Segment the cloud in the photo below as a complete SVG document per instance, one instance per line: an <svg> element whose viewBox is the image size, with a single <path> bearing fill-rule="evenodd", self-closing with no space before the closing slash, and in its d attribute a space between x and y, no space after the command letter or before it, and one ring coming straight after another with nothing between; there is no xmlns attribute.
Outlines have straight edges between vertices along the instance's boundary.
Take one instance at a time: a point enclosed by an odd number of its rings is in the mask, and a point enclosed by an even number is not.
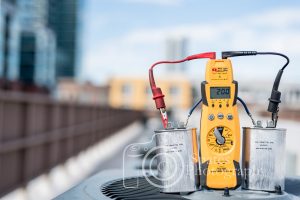
<svg viewBox="0 0 300 200"><path fill-rule="evenodd" d="M122 1L130 3L147 4L157 5L162 6L178 6L182 4L183 2L183 0L122 0Z"/></svg>
<svg viewBox="0 0 300 200"><path fill-rule="evenodd" d="M123 36L114 38L104 41L99 41L99 45L93 45L86 53L84 60L87 77L92 79L96 82L104 82L107 78L107 74L114 75L141 75L146 76L148 67L151 63L161 59L165 59L165 46L167 38L177 38L184 37L189 39L189 53L196 53L204 51L241 50L252 50L275 51L284 52L291 57L292 64L284 75L290 79L298 80L296 74L300 75L300 70L296 66L300 64L298 43L300 45L300 17L298 8L281 8L271 10L254 15L253 14L234 19L221 21L213 23L196 23L187 25L173 26L158 29L153 27L132 30ZM243 68L237 67L235 71L239 78L248 78L250 73L259 78L265 79L268 71L274 73L274 77L276 72L268 66L278 66L282 65L282 59L278 58L256 58L245 58L242 63L239 58L235 59L235 63L243 65ZM203 74L203 69L196 67L188 72L194 78L199 79L198 75ZM194 67L197 63L189 64Z"/></svg>
<svg viewBox="0 0 300 200"><path fill-rule="evenodd" d="M247 20L253 24L259 26L265 26L271 28L285 28L297 25L295 23L299 22L300 21L299 8L279 8L281 9L277 9L266 12L259 15L253 15L249 16Z"/></svg>
<svg viewBox="0 0 300 200"><path fill-rule="evenodd" d="M275 48L279 50L286 50L293 51L293 53L299 53L299 48L295 45L291 45L291 43L297 44L300 38L300 26L296 27L294 26L300 24L300 14L299 16L300 9L288 8L283 9L278 9L266 12L261 14L248 16L242 18L211 24L195 24L180 26L169 27L158 29L148 28L146 29L134 30L120 40L132 45L145 44L151 44L159 42L163 42L166 38L170 37L174 38L179 37L186 37L193 42L199 43L220 42L224 44L231 42L230 47L238 48L242 46L248 47L265 48Z"/></svg>

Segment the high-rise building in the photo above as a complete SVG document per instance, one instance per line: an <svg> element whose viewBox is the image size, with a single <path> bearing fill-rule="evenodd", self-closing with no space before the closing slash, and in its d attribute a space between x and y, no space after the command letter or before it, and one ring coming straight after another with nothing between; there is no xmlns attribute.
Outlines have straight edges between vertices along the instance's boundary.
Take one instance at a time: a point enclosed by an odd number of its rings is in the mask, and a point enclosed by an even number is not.
<svg viewBox="0 0 300 200"><path fill-rule="evenodd" d="M66 77L71 78L75 77L77 69L76 68L77 45L78 37L77 39L78 19L78 10L80 1L76 0L48 0L49 5L48 10L49 14L48 17L48 24L51 29L55 32L56 38L57 51L56 68L56 78Z"/></svg>
<svg viewBox="0 0 300 200"><path fill-rule="evenodd" d="M187 39L183 37L180 37L176 38L168 38L166 41L166 58L169 60L177 60L185 58L187 55L186 50L187 52ZM178 63L180 64L168 65L168 71L171 72L181 72L185 71L185 63Z"/></svg>
<svg viewBox="0 0 300 200"><path fill-rule="evenodd" d="M48 5L47 0L1 0L0 29L0 42L1 46L0 53L1 62L0 67L0 74L2 79L5 84L3 88L10 89L14 83L19 83L16 85L21 85L21 88L27 88L27 86L42 87L51 88L55 82L54 72L55 68L55 36L51 30L47 27Z"/></svg>
<svg viewBox="0 0 300 200"><path fill-rule="evenodd" d="M13 69L16 69L18 64L18 58L17 53L19 38L20 30L17 17L17 8L16 1L8 0L2 0L0 3L0 40L0 75L2 80L11 79Z"/></svg>
<svg viewBox="0 0 300 200"><path fill-rule="evenodd" d="M63 77L73 78L76 76L77 46L78 39L77 35L78 31L78 11L79 3L83 0L1 0L0 15L0 85L10 85L7 83L17 83L22 89L28 86L53 88L58 78Z"/></svg>
<svg viewBox="0 0 300 200"><path fill-rule="evenodd" d="M54 74L55 72L55 57L56 53L55 44L55 36L53 32L47 27L48 7L48 0L17 0L18 4L19 13L19 17L21 26L20 49L19 48L20 64L20 68L18 73L19 79L22 83L50 87L54 86L55 80Z"/></svg>

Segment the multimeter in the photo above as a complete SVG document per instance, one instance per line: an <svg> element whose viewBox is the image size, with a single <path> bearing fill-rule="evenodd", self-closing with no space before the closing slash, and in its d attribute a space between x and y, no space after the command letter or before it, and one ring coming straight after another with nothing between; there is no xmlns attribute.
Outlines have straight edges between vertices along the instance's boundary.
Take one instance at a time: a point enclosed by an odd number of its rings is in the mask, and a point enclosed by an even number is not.
<svg viewBox="0 0 300 200"><path fill-rule="evenodd" d="M241 179L239 162L240 152L240 128L237 104L238 83L233 80L233 74L231 62L229 59L212 59L207 62L205 80L201 85L202 101L202 106L200 127L200 145L201 171L200 182L203 187L218 189L229 188L237 188L241 183Z"/></svg>
<svg viewBox="0 0 300 200"><path fill-rule="evenodd" d="M274 82L269 102L268 111L272 113L271 121L267 123L269 128L276 128L278 116L278 112L281 94L278 90L280 80L284 70L289 63L289 58L283 54L275 52L239 51L226 51L222 53L222 59L216 59L216 52L209 52L192 55L180 60L172 61L160 61L153 64L149 69L149 80L156 107L160 112L163 125L165 129L168 129L168 120L164 98L161 88L157 87L154 78L153 70L156 65L163 64L175 64L197 59L210 59L206 66L206 73L205 80L201 85L202 99L197 102L189 112L185 126L187 127L189 118L197 106L202 102L200 129L200 161L201 165L200 184L205 187L215 189L236 188L241 185L241 172L239 163L240 159L240 128L237 104L237 100L241 102L247 114L255 127L257 125L246 105L241 98L237 97L238 91L238 83L233 80L233 70L229 57L260 55L273 55L280 56L286 59L286 62L279 71Z"/></svg>

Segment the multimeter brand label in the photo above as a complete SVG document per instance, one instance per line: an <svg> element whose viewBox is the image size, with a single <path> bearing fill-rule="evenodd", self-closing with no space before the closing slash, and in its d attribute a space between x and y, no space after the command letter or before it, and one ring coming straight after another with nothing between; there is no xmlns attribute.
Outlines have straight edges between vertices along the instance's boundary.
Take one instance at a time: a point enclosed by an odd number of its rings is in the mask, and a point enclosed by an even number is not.
<svg viewBox="0 0 300 200"><path fill-rule="evenodd" d="M228 80L228 68L226 67L214 67L210 70L212 70L211 79L212 80L218 80L216 81L224 80L224 81Z"/></svg>
<svg viewBox="0 0 300 200"><path fill-rule="evenodd" d="M217 73L228 72L228 68L224 67L214 67L213 69L212 67L212 72L215 73Z"/></svg>

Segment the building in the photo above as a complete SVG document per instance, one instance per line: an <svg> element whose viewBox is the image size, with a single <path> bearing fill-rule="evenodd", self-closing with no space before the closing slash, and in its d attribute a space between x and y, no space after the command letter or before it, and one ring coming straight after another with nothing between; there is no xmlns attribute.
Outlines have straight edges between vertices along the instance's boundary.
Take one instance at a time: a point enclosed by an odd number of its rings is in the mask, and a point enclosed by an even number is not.
<svg viewBox="0 0 300 200"><path fill-rule="evenodd" d="M247 105L253 105L256 109L260 110L266 110L268 105L271 92L273 84L271 81L256 81L254 85L253 82L245 81L239 81L238 90L238 96L244 100ZM282 82L280 85L279 90L281 93L281 99L280 108L284 108L299 109L300 107L300 84L294 84ZM194 90L193 89L194 102L201 98L201 91L199 82L193 82Z"/></svg>
<svg viewBox="0 0 300 200"><path fill-rule="evenodd" d="M50 88L54 86L55 82L54 76L55 70L55 59L56 55L55 42L55 36L52 30L47 26L48 9L49 5L47 0L17 0L17 3L19 11L18 14L21 26L20 48L19 50L20 64L19 71L16 75L21 82L27 84L49 87Z"/></svg>
<svg viewBox="0 0 300 200"><path fill-rule="evenodd" d="M150 89L149 82L147 78L138 78L122 77L114 78L109 81L109 87L110 85L109 94L109 102L110 106L117 108L130 108L138 110L149 109L155 109L155 104L152 98L152 93ZM190 109L192 102L192 87L189 81L180 77L175 77L175 76L168 79L156 81L158 86L160 87L165 95L165 101L168 109L174 108L185 109Z"/></svg>
<svg viewBox="0 0 300 200"><path fill-rule="evenodd" d="M166 56L167 60L179 60L185 58L187 55L187 45L188 41L186 38L182 37L171 37L166 40ZM184 72L186 69L186 63L180 63L178 64L168 65L168 72Z"/></svg>
<svg viewBox="0 0 300 200"><path fill-rule="evenodd" d="M256 84L254 84L250 82L243 82L239 84L239 97L241 97L246 103L251 104L260 105L264 105L268 104L268 99L270 96L273 83L271 81L269 82L259 81L261 82L256 82ZM293 108L300 108L300 84L296 84L282 83L279 88L279 91L281 91L281 102L280 106L282 107Z"/></svg>
<svg viewBox="0 0 300 200"><path fill-rule="evenodd" d="M16 1L6 0L2 0L0 3L0 60L0 66L1 86L5 80L13 79L13 71L17 69L19 61L18 60L18 52L20 33L20 25L18 22L17 9L17 5Z"/></svg>
<svg viewBox="0 0 300 200"><path fill-rule="evenodd" d="M78 2L84 2L81 0L62 0L58 1L54 0L2 0L0 10L0 80L1 88L12 89L16 86L20 90L30 91L35 88L45 88L53 90L59 77L70 77L74 78L76 74L78 39L78 7L81 6Z"/></svg>
<svg viewBox="0 0 300 200"><path fill-rule="evenodd" d="M13 89L16 84L18 89L28 90L28 88L46 88L50 89L55 83L54 71L55 73L54 63L56 54L55 45L55 36L51 30L47 27L48 5L47 0L6 0L1 2L0 27L0 41L2 49L0 49L1 62L1 78L5 84L4 89Z"/></svg>
<svg viewBox="0 0 300 200"><path fill-rule="evenodd" d="M49 5L48 10L48 23L49 27L53 30L56 36L57 57L56 62L56 74L55 72L56 79L63 77L73 78L76 76L77 68L76 58L78 55L78 20L78 11L80 4L81 0L48 0Z"/></svg>
<svg viewBox="0 0 300 200"><path fill-rule="evenodd" d="M57 86L56 95L56 96L59 101L70 102L83 103L99 105L103 105L107 106L108 104L108 95L109 87L107 86L96 86L89 82L82 84L79 83L74 81L74 79L65 78L60 80L59 81Z"/></svg>

